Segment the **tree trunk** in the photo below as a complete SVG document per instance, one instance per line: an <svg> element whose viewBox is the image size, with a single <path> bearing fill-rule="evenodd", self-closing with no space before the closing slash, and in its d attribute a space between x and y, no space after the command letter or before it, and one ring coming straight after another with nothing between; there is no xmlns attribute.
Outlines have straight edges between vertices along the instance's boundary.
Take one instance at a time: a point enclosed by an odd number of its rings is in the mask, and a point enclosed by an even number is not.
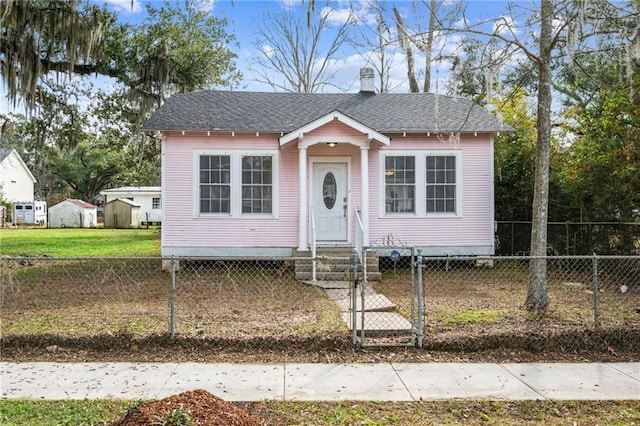
<svg viewBox="0 0 640 426"><path fill-rule="evenodd" d="M406 32L402 18L397 8L394 6L393 10L395 15L399 42L402 48L404 49L407 61L407 73L409 84L409 89L411 93L419 93L419 87L415 76L414 63L414 58L409 38Z"/></svg>
<svg viewBox="0 0 640 426"><path fill-rule="evenodd" d="M533 257L530 262L528 290L525 306L528 310L540 312L546 310L549 304L547 285L547 262L544 257L547 253L547 235L550 145L551 131L551 60L553 21L553 7L552 0L541 0L540 52L538 59L539 77L537 119L537 135L536 160L531 239L531 253Z"/></svg>
<svg viewBox="0 0 640 426"><path fill-rule="evenodd" d="M423 89L423 92L426 93L430 92L431 69L432 61L432 53L434 36L436 16L436 0L430 0L430 11L426 45L423 51L425 55L425 77Z"/></svg>

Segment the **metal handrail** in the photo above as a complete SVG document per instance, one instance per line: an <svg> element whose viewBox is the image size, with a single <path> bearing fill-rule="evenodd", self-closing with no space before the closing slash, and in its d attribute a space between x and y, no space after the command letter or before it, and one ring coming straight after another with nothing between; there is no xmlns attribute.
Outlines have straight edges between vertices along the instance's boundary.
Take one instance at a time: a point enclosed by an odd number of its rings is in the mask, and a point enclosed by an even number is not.
<svg viewBox="0 0 640 426"><path fill-rule="evenodd" d="M367 264L365 248L364 246L365 242L364 243L365 228L360 216L360 211L356 209L355 212L355 216L357 224L356 231L355 241L356 249L360 262L363 266L363 281L367 283Z"/></svg>
<svg viewBox="0 0 640 426"><path fill-rule="evenodd" d="M317 281L317 262L316 258L317 252L317 233L315 220L315 216L313 207L310 208L311 232L311 246L312 268L312 280L313 282Z"/></svg>

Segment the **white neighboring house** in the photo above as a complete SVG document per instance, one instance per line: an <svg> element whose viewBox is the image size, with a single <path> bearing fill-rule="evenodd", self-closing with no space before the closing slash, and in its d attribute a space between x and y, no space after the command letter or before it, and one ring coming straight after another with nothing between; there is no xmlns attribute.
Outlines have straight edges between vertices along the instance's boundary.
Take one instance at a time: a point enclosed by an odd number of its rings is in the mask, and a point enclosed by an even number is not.
<svg viewBox="0 0 640 426"><path fill-rule="evenodd" d="M141 209L140 214L140 222L143 226L149 223L162 223L161 186L145 186L143 187L123 187L104 190L99 193L105 197L104 205L116 199L126 199L134 202L140 205Z"/></svg>
<svg viewBox="0 0 640 426"><path fill-rule="evenodd" d="M49 227L54 228L62 228L66 227L81 228L93 228L97 226L97 206L81 200L75 199L67 199L49 208Z"/></svg>
<svg viewBox="0 0 640 426"><path fill-rule="evenodd" d="M36 180L20 156L15 149L0 148L0 186L5 199L12 202L34 202L34 185Z"/></svg>

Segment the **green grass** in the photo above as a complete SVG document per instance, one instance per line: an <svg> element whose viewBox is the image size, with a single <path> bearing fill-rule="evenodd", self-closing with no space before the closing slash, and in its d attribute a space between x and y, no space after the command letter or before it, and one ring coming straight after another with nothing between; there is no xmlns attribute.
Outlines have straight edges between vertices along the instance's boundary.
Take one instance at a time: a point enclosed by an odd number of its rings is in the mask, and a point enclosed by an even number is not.
<svg viewBox="0 0 640 426"><path fill-rule="evenodd" d="M55 401L21 400L1 400L0 405L0 423L4 426L40 426L63 425L75 426L100 424L100 422L114 420L126 411L131 402L126 402L114 400L77 400Z"/></svg>
<svg viewBox="0 0 640 426"><path fill-rule="evenodd" d="M489 401L459 400L406 402L345 401L339 402L285 402L271 400L248 404L249 411L257 410L254 415L264 415L272 420L267 424L290 425L335 425L404 426L420 424L477 425L540 425L557 426L570 424L591 425L601 424L612 425L638 425L640 421L640 401ZM142 401L93 400L42 401L30 400L0 400L0 423L4 426L97 425L120 418L134 409ZM158 425L190 425L189 414L182 410L177 410L159 420Z"/></svg>
<svg viewBox="0 0 640 426"><path fill-rule="evenodd" d="M9 256L16 256L27 255L36 257L40 256L63 257L118 257L141 256L160 256L160 231L156 229L83 229L72 228L52 229L28 228L26 229L0 229L0 255Z"/></svg>

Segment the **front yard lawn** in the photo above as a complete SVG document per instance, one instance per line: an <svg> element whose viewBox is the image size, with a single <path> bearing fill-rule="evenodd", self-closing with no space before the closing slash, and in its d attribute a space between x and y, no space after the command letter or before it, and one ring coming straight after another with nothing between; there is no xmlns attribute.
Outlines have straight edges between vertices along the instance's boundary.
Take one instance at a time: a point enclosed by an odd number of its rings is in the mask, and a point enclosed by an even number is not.
<svg viewBox="0 0 640 426"><path fill-rule="evenodd" d="M119 257L142 256L160 256L160 229L109 229L95 228L91 229L83 228L23 228L17 229L0 229L0 256L24 256L39 257L43 256L54 257Z"/></svg>

